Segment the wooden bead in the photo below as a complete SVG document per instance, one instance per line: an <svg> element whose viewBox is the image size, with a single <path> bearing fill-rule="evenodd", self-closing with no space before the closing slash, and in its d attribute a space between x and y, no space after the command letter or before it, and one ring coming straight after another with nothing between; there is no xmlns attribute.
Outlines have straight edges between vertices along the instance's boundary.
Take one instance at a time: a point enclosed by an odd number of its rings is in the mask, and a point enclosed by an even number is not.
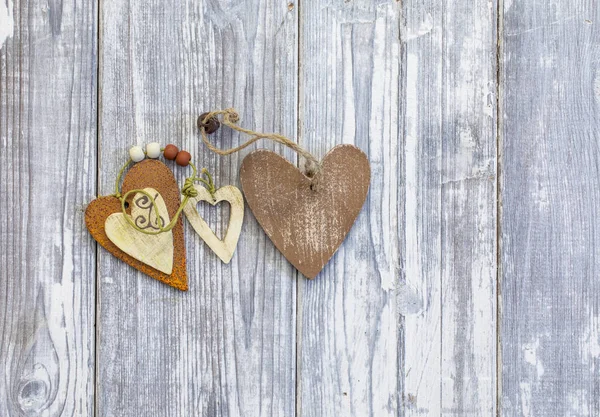
<svg viewBox="0 0 600 417"><path fill-rule="evenodd" d="M129 154L132 161L137 163L145 159L145 155L143 149L139 146L132 146L129 151Z"/></svg>
<svg viewBox="0 0 600 417"><path fill-rule="evenodd" d="M176 146L172 144L168 144L165 148L163 152L165 159L171 160L175 160L178 154L179 150Z"/></svg>
<svg viewBox="0 0 600 417"><path fill-rule="evenodd" d="M184 167L188 165L191 160L191 155L189 152L185 151L181 151L177 154L176 159L176 163L179 165Z"/></svg>
<svg viewBox="0 0 600 417"><path fill-rule="evenodd" d="M205 117L210 113L206 112L204 113L198 117L197 122L198 128L200 129L204 128L207 134L211 134L215 132L219 129L220 125L220 124L219 120L215 117L210 118L206 123L203 123Z"/></svg>
<svg viewBox="0 0 600 417"><path fill-rule="evenodd" d="M160 155L160 144L156 142L153 142L146 145L146 153L149 158L155 159L159 157Z"/></svg>

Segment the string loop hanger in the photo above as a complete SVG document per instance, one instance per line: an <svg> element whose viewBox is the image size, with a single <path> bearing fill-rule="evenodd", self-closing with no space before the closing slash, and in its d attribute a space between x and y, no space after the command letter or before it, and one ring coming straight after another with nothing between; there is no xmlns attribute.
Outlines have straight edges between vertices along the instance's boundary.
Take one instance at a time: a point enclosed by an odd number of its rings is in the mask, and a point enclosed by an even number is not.
<svg viewBox="0 0 600 417"><path fill-rule="evenodd" d="M304 170L305 168L305 175L311 179L311 189L317 192L319 184L321 168L321 164L319 160L306 150L290 139L282 135L274 133L263 133L244 128L238 125L240 118L238 112L232 108L203 113L198 118L197 123L201 133L203 141L208 148L219 155L224 156L238 152L261 139L268 139L286 146L294 151L305 159ZM213 145L208 139L208 135L217 131L222 124L236 131L251 136L248 140L240 145L229 149L221 149ZM219 121L218 116L222 116L222 121Z"/></svg>

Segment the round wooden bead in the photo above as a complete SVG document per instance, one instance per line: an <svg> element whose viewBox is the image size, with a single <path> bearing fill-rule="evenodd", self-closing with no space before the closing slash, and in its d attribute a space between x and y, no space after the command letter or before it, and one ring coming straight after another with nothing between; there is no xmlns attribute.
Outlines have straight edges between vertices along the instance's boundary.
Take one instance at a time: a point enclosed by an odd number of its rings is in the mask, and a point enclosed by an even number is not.
<svg viewBox="0 0 600 417"><path fill-rule="evenodd" d="M181 166L187 166L191 160L191 155L189 152L185 151L181 151L177 154L176 159L176 163Z"/></svg>
<svg viewBox="0 0 600 417"><path fill-rule="evenodd" d="M132 146L129 151L130 158L131 158L133 162L138 162L142 161L145 157L145 155L143 149L139 146Z"/></svg>
<svg viewBox="0 0 600 417"><path fill-rule="evenodd" d="M215 117L210 118L206 123L203 123L205 117L210 113L206 112L205 112L198 117L197 122L198 128L200 129L204 128L207 134L211 134L215 132L219 129L220 125L220 124L219 120Z"/></svg>
<svg viewBox="0 0 600 417"><path fill-rule="evenodd" d="M146 145L146 153L149 158L155 159L159 157L161 152L160 145L160 144L156 142L153 142Z"/></svg>
<svg viewBox="0 0 600 417"><path fill-rule="evenodd" d="M179 150L176 146L172 144L168 144L165 148L163 152L165 159L171 160L175 160L179 151Z"/></svg>

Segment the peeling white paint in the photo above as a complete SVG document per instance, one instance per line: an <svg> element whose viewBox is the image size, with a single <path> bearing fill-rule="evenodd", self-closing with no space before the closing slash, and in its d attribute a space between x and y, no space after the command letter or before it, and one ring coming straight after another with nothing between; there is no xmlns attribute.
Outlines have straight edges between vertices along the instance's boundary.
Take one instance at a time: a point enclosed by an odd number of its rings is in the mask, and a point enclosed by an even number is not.
<svg viewBox="0 0 600 417"><path fill-rule="evenodd" d="M523 357L525 361L536 368L536 372L538 379L543 375L545 371L542 362L538 357L538 350L540 345L540 341L538 337L533 343L527 343L522 346L523 352Z"/></svg>
<svg viewBox="0 0 600 417"><path fill-rule="evenodd" d="M592 369L594 368L596 359L600 358L600 329L598 325L599 317L593 314L589 325L586 330L582 332L579 344L581 357L588 360Z"/></svg>
<svg viewBox="0 0 600 417"><path fill-rule="evenodd" d="M521 413L522 417L531 417L531 407L532 393L531 384L527 382L521 382L519 385L520 391Z"/></svg>
<svg viewBox="0 0 600 417"><path fill-rule="evenodd" d="M345 94L344 95L344 112L342 134L342 143L351 144L355 143L356 121L356 113L354 105L355 101L353 78L354 67L353 66L352 39L352 26L342 26L343 58L343 82Z"/></svg>
<svg viewBox="0 0 600 417"><path fill-rule="evenodd" d="M56 374L57 376L57 391L60 395L64 395L69 392L68 388L68 384L73 381L77 380L77 368L72 366L70 354L71 347L75 344L72 324L74 323L74 307L79 305L79 300L74 291L74 283L70 280L55 283L51 286L49 309L47 312L47 319L48 331L52 342L52 346L56 353L55 359L58 363ZM60 398L55 401L60 402Z"/></svg>
<svg viewBox="0 0 600 417"><path fill-rule="evenodd" d="M415 29L411 28L407 28L404 38L405 42L421 37L428 34L432 31L434 26L433 23L433 19L431 14L428 12L423 22L420 23L419 27Z"/></svg>
<svg viewBox="0 0 600 417"><path fill-rule="evenodd" d="M569 405L570 409L570 413L568 415L587 417L592 415L590 412L589 406L590 402L586 390L578 389L574 392L569 392L567 396L567 401Z"/></svg>
<svg viewBox="0 0 600 417"><path fill-rule="evenodd" d="M398 121L395 115L399 113L396 102L386 100L389 94L395 96L399 95L397 80L399 76L398 66L389 64L392 62L400 62L399 48L389 48L387 41L387 18L377 18L374 30L372 68L372 78L381 82L372 83L370 120L369 124L370 128L369 133L372 137L383 137L391 139L384 141L372 141L369 150L373 178L382 177L387 179L385 186L378 190L374 187L371 196L375 195L381 208L373 212L374 220L371 224L374 247L376 251L375 257L382 290L386 292L393 291L400 274L400 251L398 241L395 237L398 229L398 217L387 208L398 207L398 191L400 187L397 175L392 172L392 167L398 167L399 138L396 128ZM348 110L344 104L344 120L348 111L354 112L354 95L352 91L352 107ZM394 12L390 9L385 11L387 17L392 18ZM356 129L354 119L351 126L353 135ZM390 117L382 117L385 113L390 113ZM351 53L351 47L348 52L349 57ZM351 64L343 66L351 68ZM354 113L350 116L355 119Z"/></svg>
<svg viewBox="0 0 600 417"><path fill-rule="evenodd" d="M387 273L389 274L382 274L381 277L381 287L385 292L389 292L390 290L394 290L395 286L395 282L397 278L397 274L393 274Z"/></svg>
<svg viewBox="0 0 600 417"><path fill-rule="evenodd" d="M2 1L0 4L0 50L7 39L13 35L14 23L12 14L13 4L12 0L6 0L6 2Z"/></svg>
<svg viewBox="0 0 600 417"><path fill-rule="evenodd" d="M494 119L495 115L494 109L496 98L495 93L491 91L490 92L488 88L488 92L482 96L482 113L486 115L489 119Z"/></svg>
<svg viewBox="0 0 600 417"><path fill-rule="evenodd" d="M418 139L417 135L418 103L417 91L418 71L419 60L417 55L408 53L407 62L407 93L406 108L407 130L405 148L405 174L406 184L405 207L406 224L405 228L406 258L405 264L407 285L420 289L425 283L420 282L420 272L422 268L419 255L418 222L418 182L417 175L418 171L417 156ZM416 292L421 299L423 296L423 292L418 290ZM422 303L426 309L424 299Z"/></svg>
<svg viewBox="0 0 600 417"><path fill-rule="evenodd" d="M428 69L422 66L418 47L410 48L406 55L404 172L405 184L404 199L405 221L404 236L405 250L404 268L406 291L403 295L400 288L396 290L419 308L418 314L406 314L405 319L405 339L410 342L405 345L405 363L410 364L405 372L405 393L409 393L408 400L413 411L430 415L442 415L442 388L440 383L441 343L440 321L441 311L440 258L432 256L425 260L422 254L429 253L429 246L438 244L435 238L429 239L422 234L426 221L423 217L424 197L421 193L423 189L420 183L423 158L433 158L433 155L422 155L420 145L421 141L438 139L423 137L423 128L420 124L422 116L422 105L421 88L424 84ZM398 298L397 309L418 310L413 306L401 305L402 299Z"/></svg>

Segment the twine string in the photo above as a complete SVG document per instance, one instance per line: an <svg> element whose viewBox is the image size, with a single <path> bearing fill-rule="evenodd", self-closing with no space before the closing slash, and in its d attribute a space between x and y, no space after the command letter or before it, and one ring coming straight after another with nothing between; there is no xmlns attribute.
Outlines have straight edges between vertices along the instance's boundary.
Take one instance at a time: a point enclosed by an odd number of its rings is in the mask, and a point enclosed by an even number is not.
<svg viewBox="0 0 600 417"><path fill-rule="evenodd" d="M284 145L293 150L305 159L305 174L312 179L311 189L315 189L318 181L318 174L321 168L319 160L299 145L283 135L272 133L263 133L244 128L238 125L239 115L235 109L231 108L208 112L202 121L201 125L206 125L210 119L222 116L221 123L236 131L251 136L248 140L240 145L229 149L221 149L213 145L209 140L205 128L201 126L200 128L203 141L210 150L222 156L233 154L245 148L261 139L268 139Z"/></svg>

